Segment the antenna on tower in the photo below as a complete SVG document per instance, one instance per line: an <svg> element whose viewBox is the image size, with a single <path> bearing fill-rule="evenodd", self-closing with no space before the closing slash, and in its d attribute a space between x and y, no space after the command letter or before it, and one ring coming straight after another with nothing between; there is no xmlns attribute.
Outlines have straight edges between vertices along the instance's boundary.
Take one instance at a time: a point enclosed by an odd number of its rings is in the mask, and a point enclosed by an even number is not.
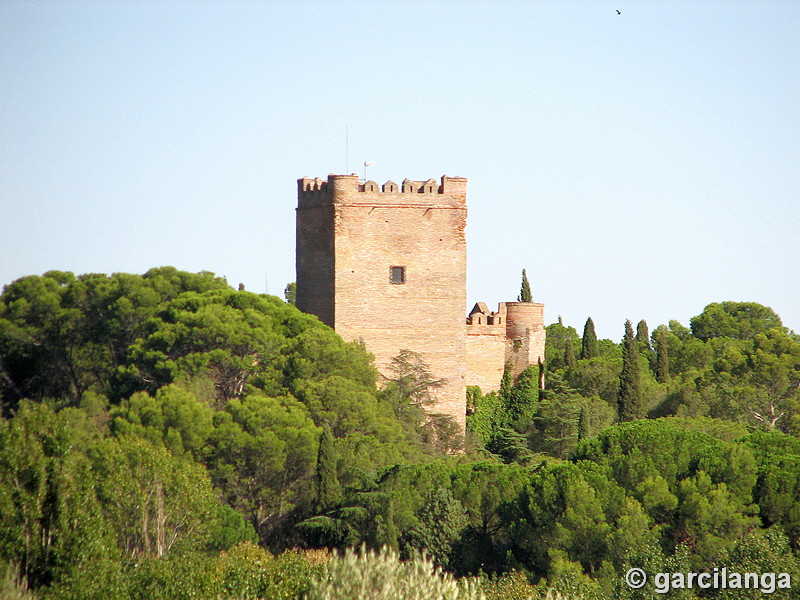
<svg viewBox="0 0 800 600"><path fill-rule="evenodd" d="M364 164L364 177L365 183L367 180L367 167L368 167L373 165L377 163L373 161L365 161Z"/></svg>

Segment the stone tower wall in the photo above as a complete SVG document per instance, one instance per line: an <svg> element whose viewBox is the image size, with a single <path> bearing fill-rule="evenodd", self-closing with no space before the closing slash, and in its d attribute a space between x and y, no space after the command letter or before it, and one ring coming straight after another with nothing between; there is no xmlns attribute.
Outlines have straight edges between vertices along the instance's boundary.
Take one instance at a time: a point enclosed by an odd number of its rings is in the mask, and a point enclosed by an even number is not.
<svg viewBox="0 0 800 600"><path fill-rule="evenodd" d="M499 305L497 312L490 312L482 302L477 305L467 320L467 385L478 385L484 394L489 392L498 390L506 363L511 363L512 376L516 377L529 366L533 366L544 360L545 337L544 314L544 305L539 303L515 302L504 302Z"/></svg>
<svg viewBox="0 0 800 600"><path fill-rule="evenodd" d="M481 328L473 327L467 327L467 386L479 386L484 394L490 391L496 391L499 387L504 369L507 341L503 328L487 326Z"/></svg>
<svg viewBox="0 0 800 600"><path fill-rule="evenodd" d="M466 179L442 177L441 182L405 180L401 185L389 182L381 186L371 181L361 184L356 175L332 175L326 180L304 178L298 181L297 242L297 304L300 309L317 315L346 340L362 340L375 356L379 372L389 375L390 360L404 348L420 353L429 364L435 377L446 379L445 385L436 391L437 403L429 411L450 415L463 429L465 416L466 344L464 309L466 302ZM391 267L404 267L404 283L392 283Z"/></svg>
<svg viewBox="0 0 800 600"><path fill-rule="evenodd" d="M506 333L508 341L506 356L506 362L510 362L515 376L519 374L526 368L544 361L545 339L544 314L544 304L530 302L506 302L505 306L507 315L506 324Z"/></svg>

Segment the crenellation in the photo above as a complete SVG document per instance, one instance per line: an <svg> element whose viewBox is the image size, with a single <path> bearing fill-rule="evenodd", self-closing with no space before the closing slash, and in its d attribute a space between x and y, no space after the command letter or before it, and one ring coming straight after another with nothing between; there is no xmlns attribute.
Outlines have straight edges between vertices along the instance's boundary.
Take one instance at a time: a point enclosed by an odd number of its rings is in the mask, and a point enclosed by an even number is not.
<svg viewBox="0 0 800 600"><path fill-rule="evenodd" d="M326 179L305 177L298 180L298 208L306 208L329 204L353 204L399 206L420 206L442 208L466 208L466 178L442 176L440 183L433 179L423 181L405 179L400 186L390 180L381 186L375 180L360 181L357 174L345 175L332 175Z"/></svg>
<svg viewBox="0 0 800 600"><path fill-rule="evenodd" d="M379 190L379 185L374 180L369 180L359 187L359 191L366 192L377 192L383 190Z"/></svg>

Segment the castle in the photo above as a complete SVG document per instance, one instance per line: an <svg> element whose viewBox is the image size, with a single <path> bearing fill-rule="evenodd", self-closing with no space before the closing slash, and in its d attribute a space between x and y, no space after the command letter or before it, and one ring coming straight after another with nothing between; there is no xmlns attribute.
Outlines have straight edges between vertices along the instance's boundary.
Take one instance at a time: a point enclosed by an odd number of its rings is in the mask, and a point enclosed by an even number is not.
<svg viewBox="0 0 800 600"><path fill-rule="evenodd" d="M392 358L404 349L419 353L429 365L432 375L445 381L435 392L436 402L429 411L450 416L464 429L467 385L478 385L484 393L498 389L505 364L510 363L515 374L544 360L545 335L542 304L530 302L505 302L493 313L482 302L475 305L465 321L466 293L466 178L442 176L441 182L404 180L400 186L390 180L381 186L373 181L360 182L356 174L299 179L296 233L297 308L317 316L346 340L361 340L374 355L379 372L388 375Z"/></svg>

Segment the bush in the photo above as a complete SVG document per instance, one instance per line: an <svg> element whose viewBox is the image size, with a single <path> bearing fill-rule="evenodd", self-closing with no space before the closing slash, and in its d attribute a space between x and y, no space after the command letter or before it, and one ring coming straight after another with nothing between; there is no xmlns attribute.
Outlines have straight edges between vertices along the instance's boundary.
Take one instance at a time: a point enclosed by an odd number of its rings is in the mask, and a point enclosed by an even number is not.
<svg viewBox="0 0 800 600"><path fill-rule="evenodd" d="M313 582L307 600L484 600L484 596L478 589L477 581L471 579L457 580L434 565L428 557L418 557L403 563L396 552L385 547L378 552L368 551L363 547L360 551L348 549L345 554L334 557L328 562L321 577Z"/></svg>
<svg viewBox="0 0 800 600"><path fill-rule="evenodd" d="M315 560L295 551L287 551L275 558L269 552L251 543L242 543L219 556L219 567L224 598L244 599L257 598L265 600L289 600L301 597L307 590L313 575L321 568L310 564Z"/></svg>

